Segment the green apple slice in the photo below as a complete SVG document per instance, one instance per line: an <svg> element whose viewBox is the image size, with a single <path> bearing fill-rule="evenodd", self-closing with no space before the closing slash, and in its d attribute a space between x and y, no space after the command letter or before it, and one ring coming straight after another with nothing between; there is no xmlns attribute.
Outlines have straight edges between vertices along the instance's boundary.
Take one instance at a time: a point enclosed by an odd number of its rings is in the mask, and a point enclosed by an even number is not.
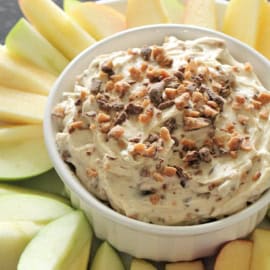
<svg viewBox="0 0 270 270"><path fill-rule="evenodd" d="M65 57L44 38L34 27L23 18L21 18L13 27L10 31L6 37L5 42L6 46L10 53L18 57L20 57L45 70L53 74L58 75L65 67L69 62Z"/></svg>
<svg viewBox="0 0 270 270"><path fill-rule="evenodd" d="M67 13L75 7L75 6L80 5L81 2L77 0L64 0L63 3L63 8L66 13Z"/></svg>
<svg viewBox="0 0 270 270"><path fill-rule="evenodd" d="M92 231L84 215L79 211L75 211L54 221L43 228L32 240L27 246L21 256L18 265L18 270L27 270L31 269L46 270L57 270L61 269L68 270L86 270L89 256L92 237ZM115 268L106 268L110 270Z"/></svg>
<svg viewBox="0 0 270 270"><path fill-rule="evenodd" d="M22 141L26 139L32 139L40 137L44 136L43 135L42 125L15 125L13 126L6 126L0 127L0 143L6 143Z"/></svg>
<svg viewBox="0 0 270 270"><path fill-rule="evenodd" d="M47 99L45 96L13 89L0 86L0 121L5 121L11 123L24 123L35 124L42 123Z"/></svg>
<svg viewBox="0 0 270 270"><path fill-rule="evenodd" d="M184 8L184 4L178 0L161 0L161 3L164 9L167 14L170 23L174 23L178 24L179 23L183 23Z"/></svg>
<svg viewBox="0 0 270 270"><path fill-rule="evenodd" d="M92 267L91 265L91 270L106 270L110 269L119 270L124 270L124 267L122 262L119 256L115 250L106 242L105 243L104 241L98 249L93 260Z"/></svg>
<svg viewBox="0 0 270 270"><path fill-rule="evenodd" d="M29 242L40 229L43 226L30 222L0 222L0 261L1 269L6 270L16 270L19 259L21 254L26 246Z"/></svg>
<svg viewBox="0 0 270 270"><path fill-rule="evenodd" d="M71 60L73 58L96 41L75 22L60 8L51 0L19 0L19 4L22 11L25 16L36 29L56 48L66 57Z"/></svg>
<svg viewBox="0 0 270 270"><path fill-rule="evenodd" d="M73 0L64 0L64 6L66 6L68 15L73 19L84 29L92 36L96 39L99 40L118 32L126 29L126 21L125 16L111 7L105 5L99 4L92 2L79 3Z"/></svg>
<svg viewBox="0 0 270 270"><path fill-rule="evenodd" d="M22 59L16 58L9 53L6 47L0 45L0 85L3 86L20 90L37 93L37 94L48 95L49 92L57 77L45 71Z"/></svg>
<svg viewBox="0 0 270 270"><path fill-rule="evenodd" d="M138 259L134 259L136 258L132 259L130 267L130 270L156 270L157 268L152 265L152 264L144 260Z"/></svg>
<svg viewBox="0 0 270 270"><path fill-rule="evenodd" d="M69 205L70 203L67 199L62 196L51 193L41 191L33 189L25 188L14 185L6 184L0 184L0 197L1 195L18 194L30 194L44 196L61 201L62 202Z"/></svg>
<svg viewBox="0 0 270 270"><path fill-rule="evenodd" d="M58 200L45 196L36 195L32 194L10 194L0 196L0 223L3 222L31 221L37 224L46 224L51 221L64 215L72 211L72 208L66 204Z"/></svg>

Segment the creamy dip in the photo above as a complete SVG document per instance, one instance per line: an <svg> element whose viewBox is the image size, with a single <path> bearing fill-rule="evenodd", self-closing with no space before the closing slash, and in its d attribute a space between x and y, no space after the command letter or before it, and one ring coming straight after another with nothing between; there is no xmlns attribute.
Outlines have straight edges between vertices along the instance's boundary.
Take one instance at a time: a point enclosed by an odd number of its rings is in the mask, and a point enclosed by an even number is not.
<svg viewBox="0 0 270 270"><path fill-rule="evenodd" d="M268 118L270 107L270 92L262 86L249 63L239 63L231 56L223 40L207 37L189 41L182 41L174 37L167 37L164 44L120 51L96 57L85 71L77 78L73 92L64 92L64 100L54 108L53 116L59 127L56 137L57 146L64 160L71 166L82 183L90 192L119 212L129 217L150 223L171 225L182 224L195 224L221 218L236 212L253 202L270 187L269 123Z"/></svg>

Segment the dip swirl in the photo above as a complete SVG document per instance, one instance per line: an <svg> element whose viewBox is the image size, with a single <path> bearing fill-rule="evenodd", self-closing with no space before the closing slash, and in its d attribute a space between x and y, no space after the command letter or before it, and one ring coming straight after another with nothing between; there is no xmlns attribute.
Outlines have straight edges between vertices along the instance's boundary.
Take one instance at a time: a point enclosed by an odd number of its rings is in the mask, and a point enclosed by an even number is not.
<svg viewBox="0 0 270 270"><path fill-rule="evenodd" d="M239 63L231 56L223 40L205 37L191 41L182 41L174 37L168 37L163 44L140 48L135 48L96 57L85 71L77 78L73 92L65 92L63 101L56 106L52 114L59 127L59 131L56 136L56 143L64 161L71 165L79 179L90 192L119 212L129 217L143 221L157 224L172 225L196 224L233 214L259 198L270 186L269 124L270 92L263 87L249 63Z"/></svg>

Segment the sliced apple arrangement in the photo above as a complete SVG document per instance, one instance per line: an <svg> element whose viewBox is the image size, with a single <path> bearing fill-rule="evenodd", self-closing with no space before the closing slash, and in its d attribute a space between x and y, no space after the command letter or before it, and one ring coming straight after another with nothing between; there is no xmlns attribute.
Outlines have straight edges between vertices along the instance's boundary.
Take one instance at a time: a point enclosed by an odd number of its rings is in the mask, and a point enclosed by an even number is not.
<svg viewBox="0 0 270 270"><path fill-rule="evenodd" d="M217 29L217 18L214 0L191 0L182 2L178 0L127 0L126 15L108 6L91 2L80 2L76 0L63 0L64 11L51 0L19 0L19 5L26 19L22 18L17 22L6 37L5 44L0 46L0 180L17 180L24 179L44 173L52 167L44 144L42 128L43 115L48 93L57 77L73 58L96 41L128 28L155 23L184 23ZM59 196L12 186L0 184L0 266L6 270L26 270L30 269L49 270L87 270L93 232L82 213L71 208L67 200ZM224 19L223 32L242 40L270 58L270 4L265 0L231 0L228 4ZM236 269L240 270L269 269L270 265L269 247L270 239L270 231L258 229L253 233L251 240L237 240L229 242L220 250L215 263L214 270ZM97 250L91 264L91 270L103 270L107 269L124 270L124 265L119 255L107 242L103 242ZM204 270L202 259L191 262L166 263L165 270ZM153 270L157 269L153 263L144 260L132 258L129 270Z"/></svg>

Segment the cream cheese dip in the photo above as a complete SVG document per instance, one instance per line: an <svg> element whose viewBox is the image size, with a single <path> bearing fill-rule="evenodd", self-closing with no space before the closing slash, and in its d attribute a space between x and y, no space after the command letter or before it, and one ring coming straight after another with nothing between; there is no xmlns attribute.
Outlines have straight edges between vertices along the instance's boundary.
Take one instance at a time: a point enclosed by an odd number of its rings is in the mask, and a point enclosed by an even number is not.
<svg viewBox="0 0 270 270"><path fill-rule="evenodd" d="M270 92L262 86L249 63L239 63L230 54L223 40L205 37L191 41L182 41L174 37L168 37L163 44L120 51L96 57L85 71L77 78L73 92L66 92L61 103L55 107L52 116L60 128L55 138L61 156L74 170L79 179L90 192L119 212L129 217L151 223L169 225L197 224L230 215L244 208L255 200L270 187L270 158L269 151L270 125L268 120L270 108Z"/></svg>

